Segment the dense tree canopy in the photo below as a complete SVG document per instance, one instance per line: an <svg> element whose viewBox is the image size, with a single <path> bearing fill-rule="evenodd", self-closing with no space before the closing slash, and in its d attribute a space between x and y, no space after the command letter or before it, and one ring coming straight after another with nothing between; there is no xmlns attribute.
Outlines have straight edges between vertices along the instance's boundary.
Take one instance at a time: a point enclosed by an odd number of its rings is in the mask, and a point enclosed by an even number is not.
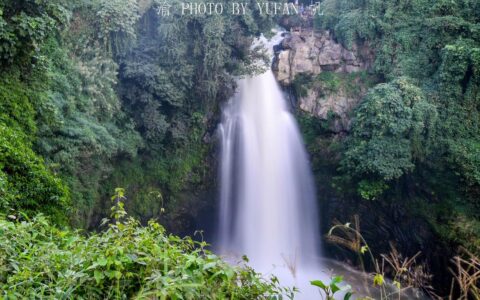
<svg viewBox="0 0 480 300"><path fill-rule="evenodd" d="M114 1L95 0L91 1L5 1L0 4L0 67L5 75L0 82L1 113L0 121L6 133L15 130L22 138L18 140L44 169L45 176L61 179L71 191L61 197L74 198L71 218L74 225L94 226L110 188L120 185L129 187L136 196L128 203L135 207L157 207L156 198L148 201L151 190L164 191L167 200L184 189L188 182L200 182L207 146L200 141L212 125L207 121L218 108L219 101L227 98L233 87L233 74L241 73L251 60L250 42L253 35L270 28L271 17L260 17L255 10L244 16L212 16L202 15L182 16L174 10L170 16L161 16L157 9L161 2L125 0ZM143 180L127 174L126 165L131 170L137 168L146 170ZM32 197L28 193L18 189L16 197L20 199ZM8 175L9 162L5 160L3 170ZM17 203L13 208L20 209L25 208Z"/></svg>
<svg viewBox="0 0 480 300"><path fill-rule="evenodd" d="M435 106L427 102L421 89L412 84L405 78L400 78L390 83L378 85L368 93L356 111L351 140L345 155L346 168L361 176L366 174L375 175L387 181L398 178L412 170L415 165L415 161L422 161L427 155L428 148L431 144L436 118L436 110Z"/></svg>
<svg viewBox="0 0 480 300"><path fill-rule="evenodd" d="M354 112L351 132L344 143L339 178L343 178L346 187L353 186L353 190L363 198L387 201L399 201L411 210L422 199L421 211L411 212L423 214L437 232L475 251L480 237L477 233L458 233L458 224L472 221L479 217L478 197L479 115L478 110L480 82L478 78L480 37L479 33L480 5L479 1L440 1L426 0L404 1L382 1L372 0L360 1L326 0L322 3L323 14L316 17L315 28L331 30L339 41L347 48L354 49L365 47L373 50L374 56L363 58L372 61L371 72L383 81L369 91ZM443 215L447 207L452 213L447 216Z"/></svg>

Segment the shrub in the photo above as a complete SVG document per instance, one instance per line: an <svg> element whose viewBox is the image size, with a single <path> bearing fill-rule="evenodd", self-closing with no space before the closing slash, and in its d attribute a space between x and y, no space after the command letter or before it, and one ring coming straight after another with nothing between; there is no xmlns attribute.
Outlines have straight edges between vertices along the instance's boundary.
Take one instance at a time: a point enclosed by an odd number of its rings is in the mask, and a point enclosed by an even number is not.
<svg viewBox="0 0 480 300"><path fill-rule="evenodd" d="M406 78L400 78L390 83L378 85L371 89L355 112L355 117L352 127L352 133L348 142L343 164L357 176L362 176L366 174L372 174L387 181L398 178L412 170L415 166L414 162L424 160L429 154L429 146L432 142L432 133L437 117L436 107L426 101L422 91L413 84Z"/></svg>
<svg viewBox="0 0 480 300"><path fill-rule="evenodd" d="M19 209L28 214L41 212L52 216L56 223L66 223L66 216L65 210L68 206L68 192L66 188L58 178L46 168L42 159L34 153L24 134L15 130L10 129L0 123L0 211L5 211L8 209Z"/></svg>
<svg viewBox="0 0 480 300"><path fill-rule="evenodd" d="M182 239L176 236L166 234L164 227L151 220L145 228L132 218L126 219L122 201L113 210L116 221L112 222L104 232L84 237L79 231L61 230L51 225L45 216L39 215L31 221L11 222L4 217L0 218L0 295L10 299L20 298L97 299L230 299L275 299L288 290L279 289L277 279L265 280L247 266L231 266L207 250L205 242L196 242L189 238ZM111 221L104 219L104 224Z"/></svg>

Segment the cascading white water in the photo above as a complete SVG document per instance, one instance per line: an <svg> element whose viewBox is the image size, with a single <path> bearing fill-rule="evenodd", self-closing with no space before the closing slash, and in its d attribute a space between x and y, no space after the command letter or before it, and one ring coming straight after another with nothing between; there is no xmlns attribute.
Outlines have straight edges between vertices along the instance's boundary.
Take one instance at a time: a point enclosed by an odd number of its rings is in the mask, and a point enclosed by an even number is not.
<svg viewBox="0 0 480 300"><path fill-rule="evenodd" d="M230 105L225 111L225 119L222 125L222 152L221 213L222 221L220 225L222 229L221 240L222 247L247 254L254 265L263 265L284 260L301 262L318 254L316 243L317 224L313 182L307 158L295 120L288 110L281 91L271 71L252 78L240 80L238 93Z"/></svg>
<svg viewBox="0 0 480 300"><path fill-rule="evenodd" d="M305 270L316 272L320 269L316 262L319 255L318 224L314 185L305 149L295 120L289 111L284 96L274 77L271 69L264 74L249 78L239 80L237 93L224 110L223 120L219 128L221 140L221 175L219 241L219 248L223 255L247 255L253 267L262 272L273 273L290 283L301 277ZM308 281L316 278L301 278Z"/></svg>

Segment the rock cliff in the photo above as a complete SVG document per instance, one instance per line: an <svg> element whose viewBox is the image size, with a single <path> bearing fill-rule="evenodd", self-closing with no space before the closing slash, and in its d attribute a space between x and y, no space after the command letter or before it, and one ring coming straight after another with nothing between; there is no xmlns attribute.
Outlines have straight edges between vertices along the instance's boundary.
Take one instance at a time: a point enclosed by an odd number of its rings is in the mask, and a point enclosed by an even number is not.
<svg viewBox="0 0 480 300"><path fill-rule="evenodd" d="M359 48L355 46L350 50L345 48L334 40L330 32L318 32L308 31L287 33L284 39L277 48L273 69L279 83L284 86L293 86L304 91L297 94L298 105L301 110L314 116L325 119L335 116L332 126L332 130L337 131L349 130L350 122L349 114L366 92L365 71L369 68L373 56L367 47Z"/></svg>

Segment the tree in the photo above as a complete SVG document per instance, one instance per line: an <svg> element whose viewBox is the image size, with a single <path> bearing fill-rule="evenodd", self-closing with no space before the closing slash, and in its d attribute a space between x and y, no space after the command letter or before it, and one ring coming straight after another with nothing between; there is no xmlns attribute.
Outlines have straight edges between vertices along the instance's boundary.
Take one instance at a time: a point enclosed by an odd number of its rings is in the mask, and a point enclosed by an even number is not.
<svg viewBox="0 0 480 300"><path fill-rule="evenodd" d="M42 212L52 217L56 223L65 224L67 220L68 216L67 210L69 206L68 192L66 186L49 170L46 167L43 160L31 150L31 144L27 141L25 136L22 132L11 129L0 123L0 211L12 214L12 210L32 214Z"/></svg>
<svg viewBox="0 0 480 300"><path fill-rule="evenodd" d="M378 85L367 94L356 111L352 127L352 132L347 142L342 167L354 177L361 178L368 178L374 181L381 181L388 182L412 171L415 166L416 161L421 161L429 155L437 115L435 106L427 102L421 89L417 87L407 78L400 78L390 83ZM366 187L373 187L364 182L361 186ZM383 191L375 185L377 192Z"/></svg>
<svg viewBox="0 0 480 300"><path fill-rule="evenodd" d="M34 1L17 1L7 0L0 3L0 67L14 63L18 65L29 65L31 57L35 51L38 51L41 44L55 29L55 27L63 24L66 20L68 15L66 10L55 1L42 0Z"/></svg>

